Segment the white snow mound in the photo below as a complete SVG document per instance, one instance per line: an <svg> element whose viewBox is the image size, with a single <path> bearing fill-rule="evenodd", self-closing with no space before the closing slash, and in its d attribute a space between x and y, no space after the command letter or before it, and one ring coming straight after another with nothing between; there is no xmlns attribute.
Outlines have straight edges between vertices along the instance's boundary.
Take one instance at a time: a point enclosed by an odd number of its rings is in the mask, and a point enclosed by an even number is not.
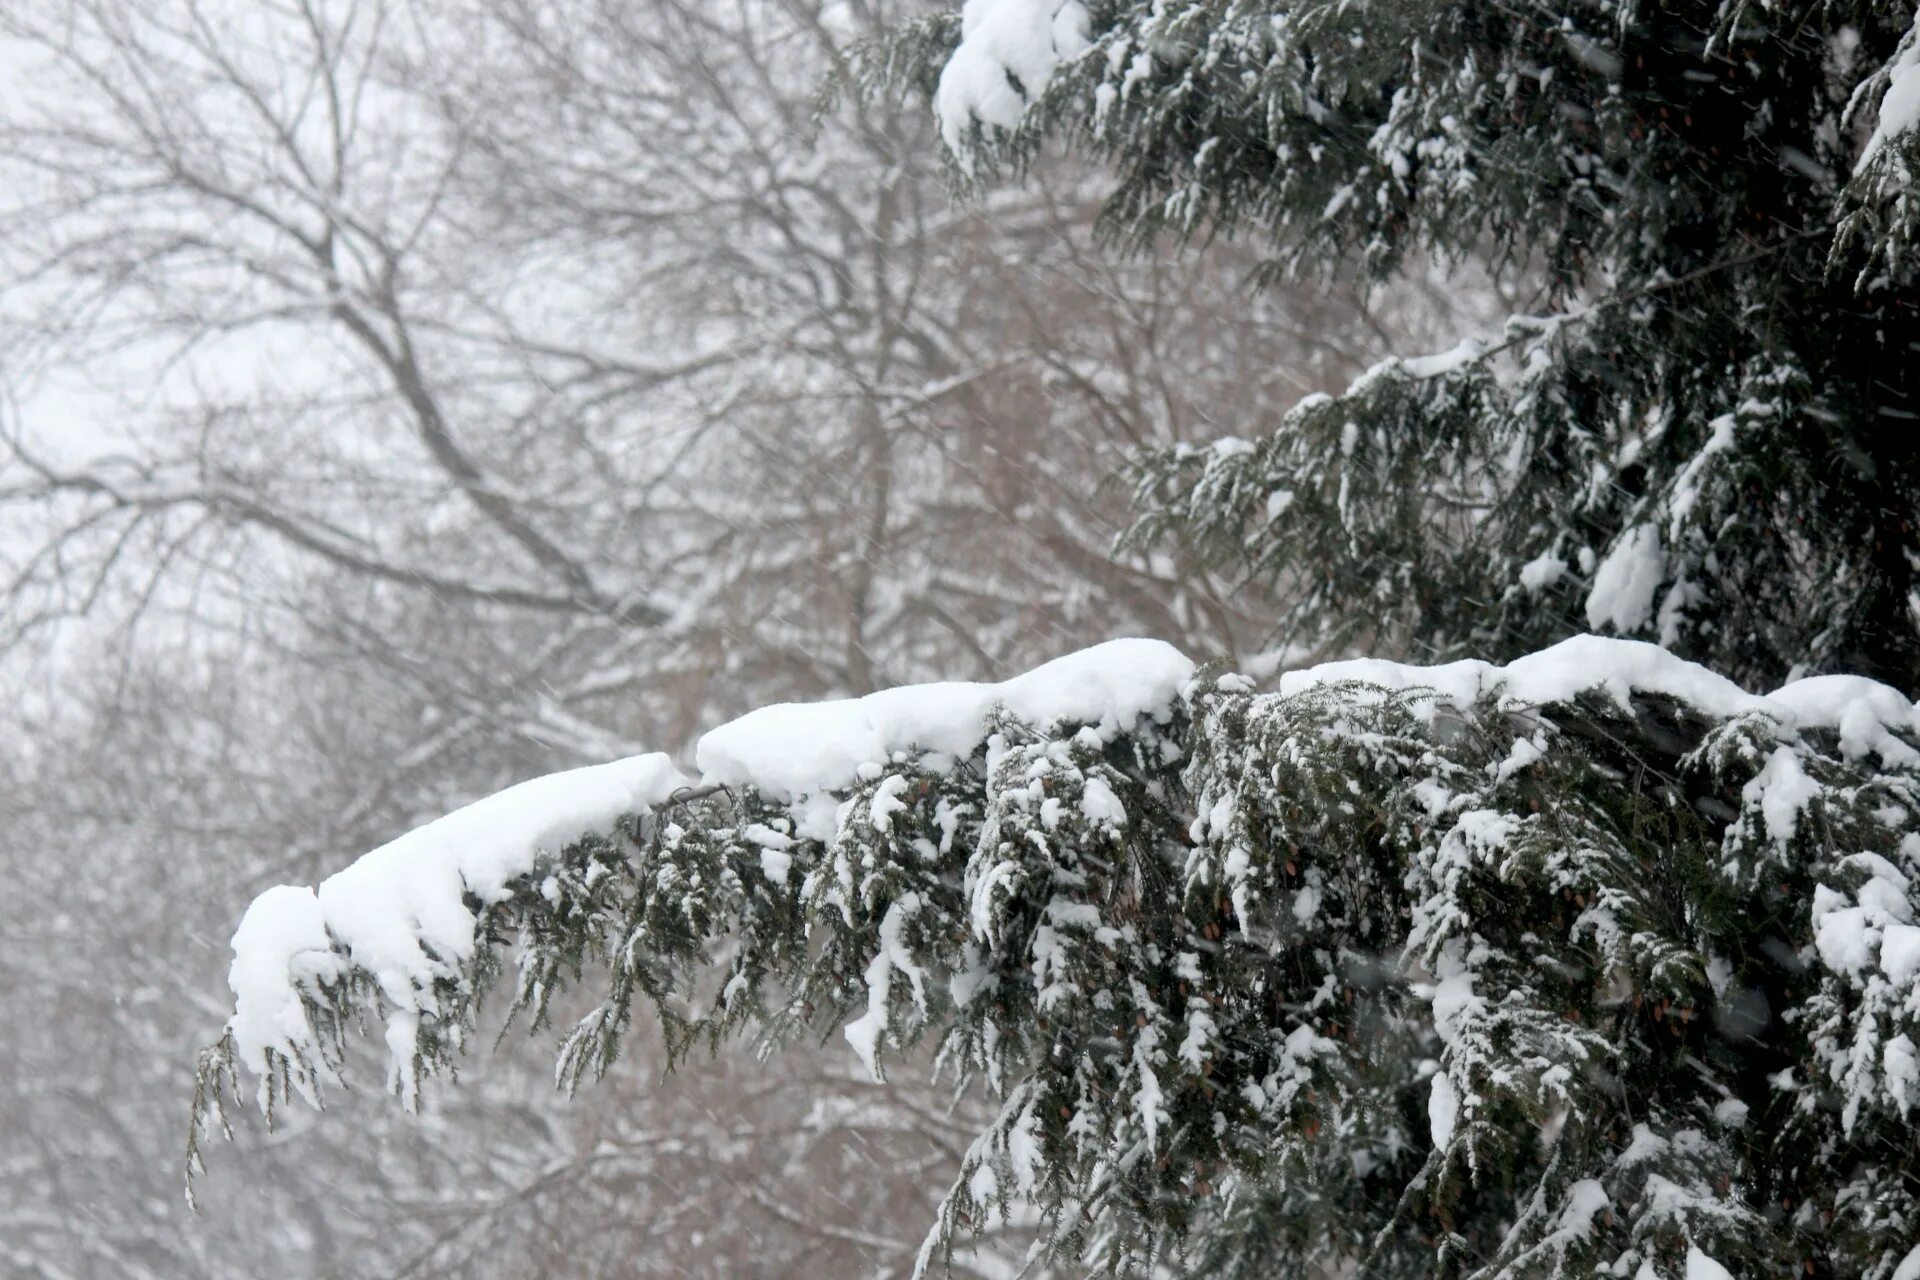
<svg viewBox="0 0 1920 1280"><path fill-rule="evenodd" d="M1861 151L1855 172L1867 165L1879 151L1897 136L1920 126L1920 9L1916 9L1913 26L1903 41L1888 71L1887 85L1879 107L1876 127Z"/></svg>
<svg viewBox="0 0 1920 1280"><path fill-rule="evenodd" d="M431 984L473 955L476 919L463 900L468 893L486 904L506 898L513 880L532 872L536 859L592 834L609 832L622 816L650 811L687 782L665 754L654 753L525 781L419 827L361 857L314 888L286 884L265 891L250 905L232 939L234 959L228 975L236 1006L229 1024L239 1059L264 1077L270 1049L291 1059L311 1052L315 1040L300 999L301 986L339 976L347 960L372 974L394 1009L386 1035L401 1082L409 1082L419 1014L436 1012Z"/></svg>
<svg viewBox="0 0 1920 1280"><path fill-rule="evenodd" d="M956 155L965 156L968 131L975 120L990 128L1010 130L1017 126L1028 104L1043 92L1060 63L1088 48L1089 15L1080 0L967 0L962 11L962 40L943 68L935 96L935 109L945 143Z"/></svg>
<svg viewBox="0 0 1920 1280"><path fill-rule="evenodd" d="M1283 674L1278 691L1285 696L1326 684L1359 681L1395 690L1431 689L1436 702L1463 709L1489 699L1514 708L1569 701L1586 692L1603 692L1623 704L1635 693L1669 696L1720 719L1754 712L1773 716L1787 732L1821 729L1838 731L1842 755L1856 759L1875 752L1889 765L1909 763L1912 752L1889 729L1920 730L1920 710L1896 689L1860 676L1820 676L1801 679L1763 696L1749 693L1722 676L1647 642L1590 635L1573 637L1504 666L1472 659L1426 667L1374 659L1341 660Z"/></svg>
<svg viewBox="0 0 1920 1280"><path fill-rule="evenodd" d="M1195 664L1171 645L1144 638L1110 641L1052 661L999 684L955 682L903 686L858 698L807 704L785 703L761 708L705 734L696 747L696 765L707 784L753 787L771 798L789 801L849 787L865 764L884 764L899 752L960 758L970 755L986 739L988 715L997 704L1037 727L1069 722L1093 727L1105 737L1129 730L1144 716L1163 718L1193 675Z"/></svg>

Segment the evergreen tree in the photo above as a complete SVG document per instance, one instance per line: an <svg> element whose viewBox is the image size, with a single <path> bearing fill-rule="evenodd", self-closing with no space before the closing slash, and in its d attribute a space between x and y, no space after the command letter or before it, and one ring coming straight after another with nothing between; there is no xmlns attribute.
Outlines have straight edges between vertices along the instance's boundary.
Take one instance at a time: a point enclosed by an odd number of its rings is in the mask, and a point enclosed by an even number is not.
<svg viewBox="0 0 1920 1280"><path fill-rule="evenodd" d="M915 69L935 94L949 144L972 176L1027 163L1051 136L1112 163L1106 227L1123 239L1247 231L1271 238L1277 271L1311 272L1351 263L1384 280L1410 259L1489 257L1530 293L1528 313L1444 356L1388 360L1339 398L1316 397L1244 427L1247 440L1161 454L1142 465L1140 540L1172 538L1295 587L1287 637L1297 643L1507 658L1588 629L1647 637L1742 681L1772 683L1795 671L1844 670L1920 684L1913 521L1920 506L1920 296L1915 292L1920 41L1913 5L1858 0L967 0L965 26L935 18L869 54L869 73L901 79Z"/></svg>
<svg viewBox="0 0 1920 1280"><path fill-rule="evenodd" d="M694 781L656 755L526 784L387 845L321 885L263 894L235 935L235 1018L202 1062L188 1165L244 1065L267 1112L337 1076L357 1017L378 1009L401 1096L453 1065L513 946L513 1008L540 1026L558 989L604 967L605 998L563 1037L559 1075L569 1085L610 1068L637 1016L650 1009L678 1059L746 1032L768 1051L794 1036L842 1034L879 1079L891 1054L927 1044L954 1080L1000 1096L927 1240L931 1266L971 1228L1037 1209L1047 1257L1091 1269L1224 1275L1920 1278L1920 710L1892 686L1848 674L1747 693L1809 670L1855 668L1910 686L1920 679L1911 522L1920 475L1913 271L1920 51L1910 16L1868 3L1532 3L973 0L867 53L867 74L923 79L965 174L1029 162L1052 134L1110 157L1119 174L1107 221L1118 235L1250 229L1272 236L1284 271L1352 259L1384 277L1413 252L1501 257L1542 287L1537 313L1443 357L1389 361L1344 395L1295 405L1265 436L1143 462L1141 538L1176 536L1297 588L1296 638L1492 656L1423 668L1360 660L1289 673L1271 693L1142 641L1101 647L998 686L932 686L755 713L702 739ZM1546 643L1587 627L1653 635L1666 647L1590 636Z"/></svg>
<svg viewBox="0 0 1920 1280"><path fill-rule="evenodd" d="M1362 660L1291 673L1272 694L1141 640L1099 647L998 686L910 686L850 702L765 708L702 739L698 787L656 755L526 783L384 846L313 890L283 886L260 897L235 935L235 1018L202 1063L195 1137L244 1062L267 1111L334 1078L360 1012L383 1010L395 1088L413 1102L426 1075L452 1067L510 943L518 949L512 1006L540 1026L554 993L593 966L610 974L603 1000L563 1038L559 1076L568 1086L608 1069L644 1006L679 1059L745 1031L766 1051L795 1036L841 1033L879 1079L895 1050L930 1041L946 1071L1003 1099L947 1196L923 1260L1016 1210L1040 1212L1047 1255L1080 1269L1227 1276L1358 1274L1373 1276L1898 1277L1920 1272L1920 835L1920 710L1888 687L1850 676L1806 679L1762 699L1646 643L1585 636L1512 663L1415 668Z"/></svg>

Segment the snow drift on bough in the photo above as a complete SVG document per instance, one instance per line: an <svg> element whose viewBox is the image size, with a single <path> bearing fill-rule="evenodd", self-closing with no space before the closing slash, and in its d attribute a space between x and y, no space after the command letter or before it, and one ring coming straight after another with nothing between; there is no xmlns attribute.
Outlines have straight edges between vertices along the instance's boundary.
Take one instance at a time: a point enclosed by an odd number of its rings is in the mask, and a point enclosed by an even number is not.
<svg viewBox="0 0 1920 1280"><path fill-rule="evenodd" d="M1913 1280L1920 1275L1915 1109L1920 1093L1920 715L1899 691L1864 679L1816 676L1760 697L1649 644L1582 636L1506 665L1339 662L1282 674L1273 692L1143 639L1102 644L1002 683L917 685L841 702L766 707L705 736L688 775L653 754L524 783L399 838L312 889L282 886L260 895L234 937L234 1017L201 1062L188 1164L244 1064L269 1115L293 1093L317 1103L361 1018L382 1020L393 1086L409 1106L462 1049L480 998L512 965L511 1007L539 1027L560 987L586 981L602 998L561 1037L558 1072L567 1087L609 1068L643 1000L676 1061L747 1031L767 1050L796 1035L842 1035L877 1081L894 1055L924 1044L958 1083L992 1091L1001 1107L966 1153L920 1257L935 1268L958 1235L1016 1215L1044 1223L1037 1255L1120 1272L1162 1266L1219 1276L1356 1265L1367 1275L1706 1277L1818 1274Z"/></svg>

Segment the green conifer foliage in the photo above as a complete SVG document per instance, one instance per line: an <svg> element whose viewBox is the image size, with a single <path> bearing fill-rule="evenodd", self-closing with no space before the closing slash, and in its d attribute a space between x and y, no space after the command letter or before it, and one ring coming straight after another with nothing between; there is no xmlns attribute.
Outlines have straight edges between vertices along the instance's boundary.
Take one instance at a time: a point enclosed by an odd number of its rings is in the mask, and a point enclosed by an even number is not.
<svg viewBox="0 0 1920 1280"><path fill-rule="evenodd" d="M1874 127L1920 93L1920 72L1889 97L1899 73L1920 60L1912 5L1878 0L1175 0L1033 4L1034 10L1073 12L1085 26L1014 126L948 119L973 178L1030 162L1056 136L1112 166L1106 225L1120 238L1250 232L1273 243L1277 270L1308 273L1347 263L1388 279L1411 257L1490 256L1530 290L1524 316L1444 357L1388 361L1337 400L1314 399L1244 424L1227 448L1178 450L1142 463L1140 541L1172 540L1298 585L1286 637L1296 643L1506 659L1579 631L1608 630L1655 640L1744 682L1773 683L1795 669L1865 672L1912 689L1920 680L1914 565L1920 493L1920 294L1914 289L1920 130ZM958 35L944 19L904 33L871 66L900 80L903 63L930 79Z"/></svg>
<svg viewBox="0 0 1920 1280"><path fill-rule="evenodd" d="M1687 1277L1694 1252L1742 1276L1903 1277L1920 1264L1920 837L1920 713L1888 687L1846 678L1802 683L1762 700L1647 644L1585 637L1506 667L1331 664L1257 694L1241 676L1203 672L1167 705L1127 726L1025 722L1001 708L967 757L900 750L831 794L837 818L750 788L700 788L528 864L502 894L466 897L480 943L465 962L436 968L425 1015L395 1010L391 978L337 940L329 957L295 956L286 978L304 1023L266 1057L263 1104L319 1088L341 1065L345 1031L368 1012L421 1019L397 1088L452 1066L510 946L519 972L512 1003L540 1024L552 992L590 972L603 1000L563 1036L559 1074L568 1085L606 1071L646 1010L682 1064L739 1033L770 1051L794 1036L845 1037L879 1078L898 1051L925 1043L956 1082L986 1086L1003 1105L970 1149L927 1244L929 1267L972 1227L1038 1209L1049 1253L1068 1269L1140 1274L1156 1264L1194 1275L1581 1276ZM203 1060L196 1121L216 1117L240 1059L231 1033Z"/></svg>

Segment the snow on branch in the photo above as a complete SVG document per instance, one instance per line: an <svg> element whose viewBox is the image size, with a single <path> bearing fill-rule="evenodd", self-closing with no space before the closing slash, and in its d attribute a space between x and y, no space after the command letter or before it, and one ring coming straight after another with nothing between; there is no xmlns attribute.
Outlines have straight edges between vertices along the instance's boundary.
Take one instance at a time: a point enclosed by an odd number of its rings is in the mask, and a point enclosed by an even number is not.
<svg viewBox="0 0 1920 1280"><path fill-rule="evenodd" d="M952 153L965 159L975 128L1011 131L1018 126L1027 107L1044 92L1058 65L1088 48L1089 15L1080 0L966 0L962 14L962 39L941 70L934 104L944 141Z"/></svg>
<svg viewBox="0 0 1920 1280"><path fill-rule="evenodd" d="M1920 126L1920 9L1916 9L1912 27L1893 58L1882 71L1862 87L1867 90L1879 89L1881 93L1875 129L1861 150L1856 169L1865 168L1886 144Z"/></svg>
<svg viewBox="0 0 1920 1280"><path fill-rule="evenodd" d="M1822 676L1799 679L1765 696L1749 694L1722 676L1649 643L1590 635L1575 637L1503 666L1470 659L1428 667L1366 659L1336 661L1280 675L1279 685L1282 695L1342 682L1432 693L1435 700L1464 711L1489 700L1505 707L1533 707L1572 703L1587 693L1602 694L1628 709L1636 696L1655 695L1668 698L1720 721L1757 713L1778 723L1786 734L1832 729L1848 759L1877 752L1888 766L1915 763L1899 733L1920 733L1920 712L1898 691L1871 679L1847 676Z"/></svg>
<svg viewBox="0 0 1920 1280"><path fill-rule="evenodd" d="M1021 721L1042 726L1071 721L1112 735L1172 706L1195 666L1169 644L1138 639L1113 641L1054 660L1002 683L945 682L896 688L853 699L811 704L778 704L757 710L706 734L696 746L696 762L706 783L750 787L770 796L794 799L844 790L858 779L862 767L888 761L901 752L918 752L956 761L975 753L987 735L990 714L997 706Z"/></svg>
<svg viewBox="0 0 1920 1280"><path fill-rule="evenodd" d="M742 786L792 804L795 838L766 829L753 832L764 868L779 867L793 838L831 839L841 792L884 762L912 754L943 770L977 751L998 713L1041 725L1069 722L1111 737L1149 716L1164 716L1193 672L1192 662L1161 642L1119 639L1048 663L1003 683L951 682L905 687L833 703L769 705L708 733L696 747L700 789L659 752L534 779L478 801L381 846L314 887L282 885L260 894L235 931L229 981L236 1005L218 1056L224 1069L243 1063L257 1079L263 1112L291 1090L316 1105L344 1050L343 1018L363 992L385 1010L390 1085L410 1107L417 1103L422 1067L443 1067L489 978L482 949L489 919L528 894L560 908L559 854L591 841L602 860L630 834L633 824L684 791ZM521 1001L539 1004L547 992L523 989ZM587 862L587 888L604 878Z"/></svg>
<svg viewBox="0 0 1920 1280"><path fill-rule="evenodd" d="M631 816L648 814L687 782L665 755L656 753L525 781L415 829L365 855L315 888L285 885L266 890L247 910L233 938L234 960L228 974L236 1008L228 1026L237 1056L267 1087L277 1064L286 1064L299 1090L312 1101L320 1034L305 1010L313 992L337 985L354 972L371 982L388 1011L386 1036L395 1086L410 1103L417 1097L420 1019L445 1015L442 988L476 957L477 913L502 902L548 856L593 836L612 837Z"/></svg>
<svg viewBox="0 0 1920 1280"><path fill-rule="evenodd" d="M1369 1259L1386 1274L1681 1276L1791 1274L1815 1229L1835 1274L1906 1275L1920 1221L1910 1132L1920 1083L1920 715L1900 692L1865 679L1822 675L1759 696L1650 644L1584 636L1504 664L1343 661L1283 674L1271 693L1149 641L1113 641L996 685L930 684L836 702L763 708L708 734L696 748L697 786L656 755L526 783L398 839L320 885L264 893L235 933L235 1017L202 1064L196 1127L247 1066L265 1109L336 1076L349 1028L364 1011L383 1012L394 1086L407 1098L460 1052L476 1003L513 949L515 1002L539 1026L556 989L604 971L600 999L562 1038L562 1084L609 1068L642 1001L666 1036L671 1061L749 1030L769 1049L795 1034L842 1035L878 1080L890 1055L930 1041L944 1069L999 1096L1000 1113L969 1147L921 1256L930 1267L960 1232L1038 1213L1051 1255L1128 1272L1180 1249L1197 1274L1338 1270Z"/></svg>
<svg viewBox="0 0 1920 1280"><path fill-rule="evenodd" d="M1910 271L1920 230L1920 197L1916 197L1916 176L1920 176L1920 9L1916 11L1913 22L1890 60L1858 85L1848 112L1848 120L1870 108L1876 109L1874 128L1860 150L1838 205L1839 218L1832 261L1842 262L1847 251L1857 245L1865 249L1856 284L1863 289L1875 283L1882 272Z"/></svg>

